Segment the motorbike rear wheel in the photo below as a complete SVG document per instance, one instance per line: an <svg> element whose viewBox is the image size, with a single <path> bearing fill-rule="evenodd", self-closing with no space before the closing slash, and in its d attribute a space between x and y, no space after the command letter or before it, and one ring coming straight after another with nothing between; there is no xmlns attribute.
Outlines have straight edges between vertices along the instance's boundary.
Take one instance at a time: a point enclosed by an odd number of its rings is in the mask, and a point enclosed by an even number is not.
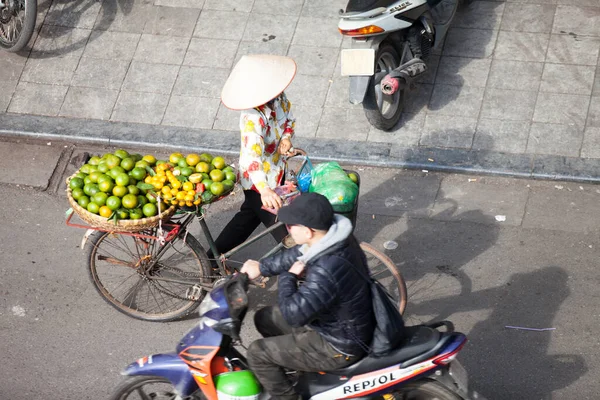
<svg viewBox="0 0 600 400"><path fill-rule="evenodd" d="M399 90L392 95L384 95L381 90L381 82L383 78L393 70L400 66L401 59L396 50L391 44L383 44L379 49L376 55L375 73L370 82L363 103L364 112L368 120L375 128L386 131L390 130L397 124L400 119L403 109L405 90Z"/></svg>
<svg viewBox="0 0 600 400"><path fill-rule="evenodd" d="M22 49L27 45L33 34L37 15L37 0L4 0L5 6L0 8L0 48L10 52L16 52Z"/></svg>
<svg viewBox="0 0 600 400"><path fill-rule="evenodd" d="M410 383L403 387L401 391L392 393L393 399L396 400L462 400L459 396L449 390L438 382L432 381L417 381L419 382Z"/></svg>
<svg viewBox="0 0 600 400"><path fill-rule="evenodd" d="M130 376L120 383L116 389L110 400L146 399L167 400L183 399L178 394L170 381L165 378L157 376ZM185 400L203 400L207 398L199 391L190 396L185 398Z"/></svg>

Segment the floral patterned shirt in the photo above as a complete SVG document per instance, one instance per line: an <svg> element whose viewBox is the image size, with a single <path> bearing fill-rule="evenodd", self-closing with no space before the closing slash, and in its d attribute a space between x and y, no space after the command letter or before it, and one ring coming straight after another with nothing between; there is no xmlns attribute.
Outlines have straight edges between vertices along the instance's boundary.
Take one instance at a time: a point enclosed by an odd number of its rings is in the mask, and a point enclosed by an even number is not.
<svg viewBox="0 0 600 400"><path fill-rule="evenodd" d="M260 190L267 186L273 189L282 183L285 164L278 151L278 147L281 139L293 137L295 126L295 120L290 110L291 104L283 93L272 101L256 108L242 111L240 119L241 141L241 147L239 165L239 180L244 190Z"/></svg>

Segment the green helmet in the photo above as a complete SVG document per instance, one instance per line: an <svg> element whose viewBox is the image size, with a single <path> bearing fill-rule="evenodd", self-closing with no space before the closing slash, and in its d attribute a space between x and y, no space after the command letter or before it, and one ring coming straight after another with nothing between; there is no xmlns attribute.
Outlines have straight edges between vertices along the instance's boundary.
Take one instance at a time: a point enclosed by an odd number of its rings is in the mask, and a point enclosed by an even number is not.
<svg viewBox="0 0 600 400"><path fill-rule="evenodd" d="M241 371L236 371L220 374L214 377L214 380L219 400L257 400L261 392L261 387L258 381L252 372L248 370Z"/></svg>

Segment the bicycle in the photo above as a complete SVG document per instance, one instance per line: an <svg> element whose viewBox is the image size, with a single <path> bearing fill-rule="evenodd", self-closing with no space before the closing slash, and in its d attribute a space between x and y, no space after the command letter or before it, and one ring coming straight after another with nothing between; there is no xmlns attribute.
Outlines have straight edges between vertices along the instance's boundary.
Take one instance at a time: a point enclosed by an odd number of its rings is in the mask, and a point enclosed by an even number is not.
<svg viewBox="0 0 600 400"><path fill-rule="evenodd" d="M193 311L208 292L224 277L234 272L236 268L231 266L230 257L261 239L284 224L278 223L251 237L235 248L223 254L218 252L205 218L207 207L199 207L195 210L181 210L167 222L162 222L158 227L137 233L123 232L111 232L99 229L89 230L84 237L81 248L86 250L88 272L93 285L105 301L122 313L138 319L152 321L170 321L181 318ZM391 259L363 241L360 246L366 255L371 275L386 287L396 302L402 314L407 304L406 286L400 273ZM212 254L221 254L215 259L219 270L214 272L205 250L196 237L189 233L188 228L194 220L198 221ZM276 245L261 258L267 257L291 245L289 237ZM66 224L79 227L87 227L70 223L68 219ZM265 281L257 284L264 287Z"/></svg>
<svg viewBox="0 0 600 400"><path fill-rule="evenodd" d="M24 48L28 43L34 32L37 14L37 0L0 0L0 48L10 52L16 52Z"/></svg>

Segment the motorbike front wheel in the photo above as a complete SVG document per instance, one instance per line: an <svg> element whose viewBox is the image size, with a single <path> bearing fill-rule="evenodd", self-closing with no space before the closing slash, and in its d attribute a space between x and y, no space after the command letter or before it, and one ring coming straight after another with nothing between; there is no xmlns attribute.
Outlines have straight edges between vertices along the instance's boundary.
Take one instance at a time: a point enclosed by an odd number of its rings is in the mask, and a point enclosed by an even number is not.
<svg viewBox="0 0 600 400"><path fill-rule="evenodd" d="M183 398L179 396L170 381L165 378L157 376L130 376L119 384L110 400L134 400L142 399L165 400L205 400L206 398L203 394L198 392L189 397Z"/></svg>
<svg viewBox="0 0 600 400"><path fill-rule="evenodd" d="M363 103L363 107L367 118L371 125L380 130L389 131L397 124L400 119L403 109L404 98L405 90L399 90L392 95L386 95L381 92L381 82L383 78L393 70L400 66L400 57L394 47L388 44L385 44L378 49L376 57L375 73L370 82Z"/></svg>
<svg viewBox="0 0 600 400"><path fill-rule="evenodd" d="M37 15L37 0L2 0L3 6L0 6L0 48L10 52L16 52L22 49L27 45L33 34Z"/></svg>

